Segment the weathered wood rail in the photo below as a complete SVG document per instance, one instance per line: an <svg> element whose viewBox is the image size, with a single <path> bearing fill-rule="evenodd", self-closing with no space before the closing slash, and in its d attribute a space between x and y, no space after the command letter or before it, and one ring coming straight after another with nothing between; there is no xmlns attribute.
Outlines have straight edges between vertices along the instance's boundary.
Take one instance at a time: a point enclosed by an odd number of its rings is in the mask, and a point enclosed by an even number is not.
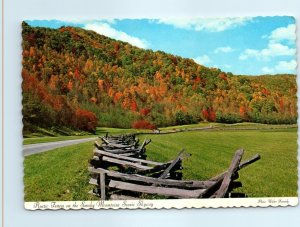
<svg viewBox="0 0 300 227"><path fill-rule="evenodd" d="M95 142L94 156L90 161L89 171L92 176L89 183L96 186L91 193L102 198L100 200L113 199L137 199L141 197L145 194L162 196L164 198L221 198L228 197L230 192L234 189L242 186L242 183L237 181L238 177L238 171L260 159L258 154L248 160L241 162L244 153L243 149L237 150L234 155L228 169L219 175L207 180L182 180L182 161L184 157L184 150L180 151L174 159L164 163L148 160L145 159L146 146L152 141L145 139L140 146L139 141L134 135L111 136L107 135L101 138L102 144Z"/></svg>

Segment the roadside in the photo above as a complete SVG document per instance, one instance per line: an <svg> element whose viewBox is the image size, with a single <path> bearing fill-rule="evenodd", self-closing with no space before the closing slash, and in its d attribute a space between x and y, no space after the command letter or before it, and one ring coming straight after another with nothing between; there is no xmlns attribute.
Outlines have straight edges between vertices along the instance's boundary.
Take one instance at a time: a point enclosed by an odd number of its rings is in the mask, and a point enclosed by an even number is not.
<svg viewBox="0 0 300 227"><path fill-rule="evenodd" d="M73 140L69 140L53 142L42 143L34 144L23 145L23 152L24 156L28 156L34 154L35 154L43 152L57 148L72 145L78 144L94 140L96 140L97 137L89 137L91 138L77 139Z"/></svg>
<svg viewBox="0 0 300 227"><path fill-rule="evenodd" d="M92 135L85 135L83 136L43 136L39 137L25 138L23 140L23 145L34 144L42 143L53 142L63 141L72 140L87 138L90 138L94 136Z"/></svg>

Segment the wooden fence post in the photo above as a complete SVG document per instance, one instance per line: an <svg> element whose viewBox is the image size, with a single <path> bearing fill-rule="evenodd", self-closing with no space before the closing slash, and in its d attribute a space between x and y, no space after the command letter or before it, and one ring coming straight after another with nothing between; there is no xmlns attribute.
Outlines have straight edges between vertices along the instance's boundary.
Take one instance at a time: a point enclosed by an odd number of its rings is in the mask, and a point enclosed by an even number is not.
<svg viewBox="0 0 300 227"><path fill-rule="evenodd" d="M163 179L167 177L168 174L175 165L179 162L184 151L184 148L183 151L182 149L178 155L168 167L169 168L166 168L164 172L163 172L161 176L159 176L159 179Z"/></svg>
<svg viewBox="0 0 300 227"><path fill-rule="evenodd" d="M105 200L106 195L105 186L105 173L101 173L99 174L100 178L100 182L99 182L101 194L101 200Z"/></svg>
<svg viewBox="0 0 300 227"><path fill-rule="evenodd" d="M236 152L234 157L228 170L224 177L224 178L221 185L219 189L216 193L216 197L219 198L220 198L224 197L228 190L228 188L230 184L232 176L238 169L239 165L243 155L244 151L245 150L241 149Z"/></svg>

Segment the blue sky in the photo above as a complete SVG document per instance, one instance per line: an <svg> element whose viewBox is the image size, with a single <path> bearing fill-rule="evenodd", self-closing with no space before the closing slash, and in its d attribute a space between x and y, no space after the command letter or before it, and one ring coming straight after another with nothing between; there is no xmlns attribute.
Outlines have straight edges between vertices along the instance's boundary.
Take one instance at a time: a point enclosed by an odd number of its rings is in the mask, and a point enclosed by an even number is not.
<svg viewBox="0 0 300 227"><path fill-rule="evenodd" d="M296 74L296 45L295 41L296 37L295 32L296 27L294 18L286 16L277 17L213 18L177 18L155 19L126 19L120 20L116 19L72 21L70 20L41 20L27 21L30 25L55 28L68 25L82 27L110 37L116 39L128 42L141 48L147 49L158 50L188 58L194 59L195 62L210 67L217 67L224 71L236 74L258 75L263 74L290 73Z"/></svg>

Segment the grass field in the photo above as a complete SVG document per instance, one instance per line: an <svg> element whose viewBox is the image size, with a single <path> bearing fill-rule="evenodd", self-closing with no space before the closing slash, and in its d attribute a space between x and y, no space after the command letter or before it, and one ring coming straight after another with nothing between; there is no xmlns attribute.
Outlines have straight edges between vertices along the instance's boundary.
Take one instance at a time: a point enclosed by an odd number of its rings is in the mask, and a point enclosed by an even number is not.
<svg viewBox="0 0 300 227"><path fill-rule="evenodd" d="M154 143L150 143L147 148L148 159L159 161L166 161L174 158L181 148L186 148L184 149L193 156L183 161L183 175L185 179L208 179L227 169L229 166L234 153L238 148L244 148L245 152L243 160L247 159L257 153L261 154L261 160L240 171L240 179L244 186L237 191L245 193L250 197L289 196L297 196L297 136L296 129L292 129L277 131L207 131L195 132L186 132L161 136L157 135L150 136Z"/></svg>
<svg viewBox="0 0 300 227"><path fill-rule="evenodd" d="M297 128L284 126L280 127L276 126L275 130L270 126L266 129L264 125L260 130L238 130L239 125L236 130L227 130L190 131L171 134L151 135L144 135L140 136L141 140L145 137L153 139L151 143L147 146L147 159L158 161L167 161L173 159L182 148L193 155L183 161L183 175L185 179L208 179L219 173L227 169L234 153L239 148L245 148L244 160L257 153L261 154L261 160L240 171L240 179L244 186L236 191L245 193L250 197L264 197L297 196ZM88 161L92 156L93 142L83 143L83 144L60 148L50 151L25 157L24 168L25 201L70 200L90 200L98 198L88 195L88 191L93 187L88 184L89 176L87 169L88 165ZM114 133L126 133L127 131L115 129ZM259 125L255 124L256 129ZM244 123L242 128L246 127ZM254 127L251 123L250 127Z"/></svg>
<svg viewBox="0 0 300 227"><path fill-rule="evenodd" d="M79 200L83 200L96 199L87 192L92 188L88 183L90 177L87 169L88 165L88 161L92 156L93 141L81 144L60 148L54 150L25 157L24 164L24 181L25 201L56 201Z"/></svg>

